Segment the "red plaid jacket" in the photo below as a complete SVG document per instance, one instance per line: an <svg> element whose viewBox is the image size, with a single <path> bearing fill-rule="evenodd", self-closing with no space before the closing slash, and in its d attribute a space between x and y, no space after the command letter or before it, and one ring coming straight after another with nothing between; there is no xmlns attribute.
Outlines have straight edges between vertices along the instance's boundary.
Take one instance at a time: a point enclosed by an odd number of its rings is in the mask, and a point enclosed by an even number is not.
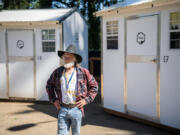
<svg viewBox="0 0 180 135"><path fill-rule="evenodd" d="M93 76L86 68L79 66L77 66L76 69L77 73L78 89L77 94L76 101L78 101L83 98L86 102L88 104L92 102L95 98L98 92L98 84L94 77ZM61 67L56 68L50 76L47 81L46 88L46 92L48 93L48 97L51 104L52 103L57 99L62 103L62 99L61 86L60 79L64 69L65 69L64 66L59 66ZM84 108L82 107L79 109L82 111L83 117L85 116L84 113Z"/></svg>

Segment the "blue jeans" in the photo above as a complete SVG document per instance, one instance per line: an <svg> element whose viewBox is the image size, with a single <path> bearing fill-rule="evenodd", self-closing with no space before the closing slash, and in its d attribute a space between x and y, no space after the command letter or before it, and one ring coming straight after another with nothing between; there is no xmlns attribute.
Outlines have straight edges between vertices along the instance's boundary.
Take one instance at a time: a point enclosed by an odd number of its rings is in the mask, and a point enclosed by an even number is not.
<svg viewBox="0 0 180 135"><path fill-rule="evenodd" d="M59 112L58 113L58 128L57 135L69 135L69 129L71 125L71 127L72 135L80 135L80 131L82 118L82 114L81 110L77 107L69 108L62 106L61 107L61 108Z"/></svg>

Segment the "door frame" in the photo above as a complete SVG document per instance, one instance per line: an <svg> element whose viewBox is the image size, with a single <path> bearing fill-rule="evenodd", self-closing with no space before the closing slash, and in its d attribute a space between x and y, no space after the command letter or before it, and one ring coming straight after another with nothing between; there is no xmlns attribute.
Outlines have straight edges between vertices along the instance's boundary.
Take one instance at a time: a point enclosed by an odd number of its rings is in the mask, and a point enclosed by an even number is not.
<svg viewBox="0 0 180 135"><path fill-rule="evenodd" d="M23 99L34 100L37 98L37 94L36 79L36 58L35 60L36 56L35 39L35 30L33 29L21 28L23 29L19 28L19 29L6 28L5 34L5 38L6 52L6 59L7 57L6 63L6 67L7 83L7 97L10 99ZM10 82L9 71L9 58L8 43L8 32L11 31L32 31L33 37L32 35L33 40L32 38L33 42L33 54L32 58L33 57L31 60L33 61L33 70L34 78L33 76L34 88L34 96L32 98L16 97L10 97L10 85L9 80ZM29 61L30 59L26 60L24 61Z"/></svg>
<svg viewBox="0 0 180 135"><path fill-rule="evenodd" d="M125 34L124 38L125 42L124 51L124 107L125 113L139 117L145 119L157 122L160 122L160 13L158 12L154 13L143 15L145 14L136 15L125 17L124 22ZM128 99L127 90L127 21L130 20L138 19L144 17L154 16L157 15L157 32L158 32L157 35L157 52L156 57L157 55L156 66L156 81L157 85L156 88L156 117L153 117L143 114L132 111L127 108L127 97Z"/></svg>

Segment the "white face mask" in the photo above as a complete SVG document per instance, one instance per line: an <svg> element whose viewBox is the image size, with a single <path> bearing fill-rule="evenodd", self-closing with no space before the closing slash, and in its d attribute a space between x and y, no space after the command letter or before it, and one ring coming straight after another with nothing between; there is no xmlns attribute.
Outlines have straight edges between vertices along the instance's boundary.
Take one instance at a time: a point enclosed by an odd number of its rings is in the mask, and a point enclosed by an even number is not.
<svg viewBox="0 0 180 135"><path fill-rule="evenodd" d="M69 68L73 66L74 66L75 63L73 62L68 63L64 64L65 69L66 68Z"/></svg>

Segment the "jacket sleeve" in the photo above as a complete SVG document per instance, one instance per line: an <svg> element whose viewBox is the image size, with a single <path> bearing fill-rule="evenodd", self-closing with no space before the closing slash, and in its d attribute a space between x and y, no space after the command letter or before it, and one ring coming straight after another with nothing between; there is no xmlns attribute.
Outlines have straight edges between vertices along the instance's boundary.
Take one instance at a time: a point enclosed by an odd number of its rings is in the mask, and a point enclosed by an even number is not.
<svg viewBox="0 0 180 135"><path fill-rule="evenodd" d="M88 104L94 101L95 98L98 93L98 83L95 79L93 75L91 74L90 73L87 69L85 69L85 73L87 80L87 96L85 98L86 103Z"/></svg>
<svg viewBox="0 0 180 135"><path fill-rule="evenodd" d="M53 71L53 72L50 76L47 81L46 88L46 92L47 92L50 103L52 103L57 99L54 88L55 88L55 71Z"/></svg>

